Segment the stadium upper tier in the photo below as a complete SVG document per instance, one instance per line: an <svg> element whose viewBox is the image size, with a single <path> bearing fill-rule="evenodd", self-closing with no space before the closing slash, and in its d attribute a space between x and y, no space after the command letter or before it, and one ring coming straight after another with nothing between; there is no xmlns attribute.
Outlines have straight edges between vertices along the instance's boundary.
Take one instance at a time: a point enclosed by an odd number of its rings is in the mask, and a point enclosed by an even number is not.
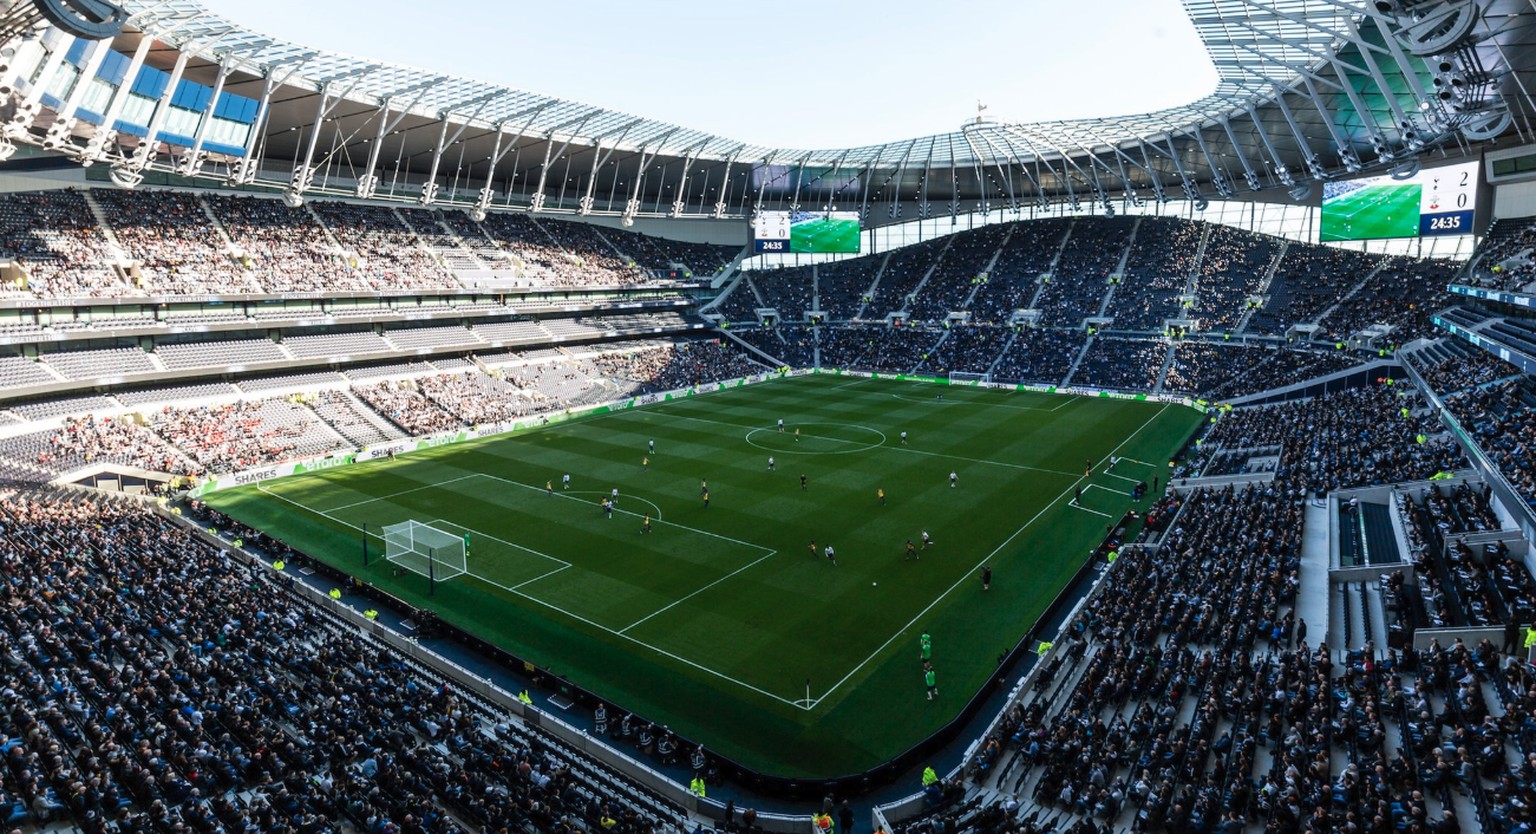
<svg viewBox="0 0 1536 834"><path fill-rule="evenodd" d="M1216 90L1187 105L1149 113L1070 121L1019 123L976 121L952 132L861 147L808 150L755 145L598 106L562 100L497 84L327 52L257 34L207 11L195 0L127 0L124 31L101 41L80 39L57 28L23 30L4 69L6 147L22 142L112 169L114 180L131 186L156 171L285 189L295 201L312 192L456 206L477 211L499 208L592 214L717 217L744 216L764 206L859 205L867 223L1048 203L1110 207L1118 199L1283 198L1288 188L1301 200L1307 184L1355 171L1411 168L1428 151L1468 154L1536 113L1526 90L1536 88L1535 28L1521 0L1395 0L1357 4L1333 0L1183 0L1219 76ZM8 0L8 20L25 20L29 0Z"/></svg>
<svg viewBox="0 0 1536 834"><path fill-rule="evenodd" d="M0 195L0 262L10 261L7 285L0 297L45 299L357 293L444 291L501 292L534 288L599 289L668 283L717 273L736 256L736 248L682 242L574 223L499 214L480 224L455 212L323 201L296 210L271 197L237 197L174 191L100 189Z"/></svg>
<svg viewBox="0 0 1536 834"><path fill-rule="evenodd" d="M893 320L935 328L958 322L987 326L1030 324L1047 328L1086 329L1162 334L1169 329L1271 337L1318 336L1330 342L1349 339L1374 326L1386 325L1389 344L1403 344L1429 331L1425 308L1459 270L1456 263L1369 254L1294 241L1203 222L1159 217L1115 218L1083 216L987 226L885 253L815 267L745 272L728 284L716 302L704 310L734 324L859 321L883 325Z"/></svg>

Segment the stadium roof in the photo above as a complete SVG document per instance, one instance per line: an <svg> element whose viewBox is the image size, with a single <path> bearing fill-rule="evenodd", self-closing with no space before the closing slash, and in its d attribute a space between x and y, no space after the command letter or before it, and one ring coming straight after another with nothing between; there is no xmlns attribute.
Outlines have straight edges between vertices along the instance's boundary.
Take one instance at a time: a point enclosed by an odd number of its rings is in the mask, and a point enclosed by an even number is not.
<svg viewBox="0 0 1536 834"><path fill-rule="evenodd" d="M1359 171L1402 166L1431 153L1463 156L1497 135L1530 140L1536 12L1523 0L1367 0L1182 0L1220 76L1212 94L1182 106L1142 114L1031 123L977 121L954 132L849 148L798 149L754 145L683 126L506 86L316 49L261 35L210 12L195 0L126 0L130 27L113 42L117 51L131 55L145 36L153 39L144 63L173 72L181 59L184 78L212 86L223 71L225 91L271 102L247 144L250 163L217 154L193 164L171 143L134 155L136 136L99 149L96 160L285 187L295 193L337 193L458 205L594 213L738 216L758 206L823 205L864 208L869 222L1059 201L1088 206L1123 199L1253 197ZM92 131L69 125L82 143Z"/></svg>

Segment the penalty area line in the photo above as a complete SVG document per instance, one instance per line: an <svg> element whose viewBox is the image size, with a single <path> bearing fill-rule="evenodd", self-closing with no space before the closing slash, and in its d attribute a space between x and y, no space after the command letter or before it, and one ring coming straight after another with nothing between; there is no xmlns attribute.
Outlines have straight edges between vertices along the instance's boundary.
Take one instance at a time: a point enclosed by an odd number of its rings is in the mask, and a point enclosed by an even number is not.
<svg viewBox="0 0 1536 834"><path fill-rule="evenodd" d="M1098 489L1124 496L1130 496L1131 493L1119 490L1112 489L1107 487L1096 484L1090 484L1084 489Z"/></svg>
<svg viewBox="0 0 1536 834"><path fill-rule="evenodd" d="M804 699L794 699L786 698L650 644L585 617L581 616L520 590L521 583L517 586L509 586L489 580L478 574L466 572L468 576L566 616L572 619L705 673L786 705L809 711L815 705L806 705ZM267 495L355 530L362 531L360 527L321 511L267 490L264 485L258 484L257 489Z"/></svg>
<svg viewBox="0 0 1536 834"><path fill-rule="evenodd" d="M969 580L975 572L985 565L1046 513L1073 493L1076 488L1075 484L1063 491L954 582L951 586L943 591L840 680L814 700L807 709L813 709L880 655L899 637L906 633L922 618L956 589ZM1096 469L1106 463L1165 412L1169 406L1166 402L1160 409L1089 469ZM1087 508L1076 507L1081 510L1106 517L1113 517Z"/></svg>
<svg viewBox="0 0 1536 834"><path fill-rule="evenodd" d="M775 550L726 574L640 619L618 630L617 633L622 635L626 632L705 591L753 567L776 554Z"/></svg>

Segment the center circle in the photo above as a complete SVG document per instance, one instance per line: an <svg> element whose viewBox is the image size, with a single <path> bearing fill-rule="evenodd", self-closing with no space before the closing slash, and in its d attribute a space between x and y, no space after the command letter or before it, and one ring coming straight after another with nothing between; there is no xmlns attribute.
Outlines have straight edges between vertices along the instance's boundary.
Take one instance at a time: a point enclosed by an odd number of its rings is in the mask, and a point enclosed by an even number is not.
<svg viewBox="0 0 1536 834"><path fill-rule="evenodd" d="M782 433L774 426L759 427L748 432L744 438L749 445L777 454L822 455L837 455L858 453L882 446L886 443L886 435L877 429L855 424L820 422L811 422L787 426ZM802 431L797 442L795 433L796 427Z"/></svg>

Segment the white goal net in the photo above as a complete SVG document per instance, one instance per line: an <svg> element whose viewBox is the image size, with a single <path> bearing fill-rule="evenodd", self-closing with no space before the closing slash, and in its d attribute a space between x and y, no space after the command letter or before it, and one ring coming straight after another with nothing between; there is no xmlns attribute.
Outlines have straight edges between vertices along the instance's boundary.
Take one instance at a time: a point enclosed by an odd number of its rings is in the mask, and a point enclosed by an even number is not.
<svg viewBox="0 0 1536 834"><path fill-rule="evenodd" d="M466 537L447 532L418 521L410 521L384 526L385 559L415 573L441 581L454 578L467 572Z"/></svg>
<svg viewBox="0 0 1536 834"><path fill-rule="evenodd" d="M991 375L988 373L977 373L969 372L951 371L949 375L949 380L951 385L974 385L991 382Z"/></svg>

